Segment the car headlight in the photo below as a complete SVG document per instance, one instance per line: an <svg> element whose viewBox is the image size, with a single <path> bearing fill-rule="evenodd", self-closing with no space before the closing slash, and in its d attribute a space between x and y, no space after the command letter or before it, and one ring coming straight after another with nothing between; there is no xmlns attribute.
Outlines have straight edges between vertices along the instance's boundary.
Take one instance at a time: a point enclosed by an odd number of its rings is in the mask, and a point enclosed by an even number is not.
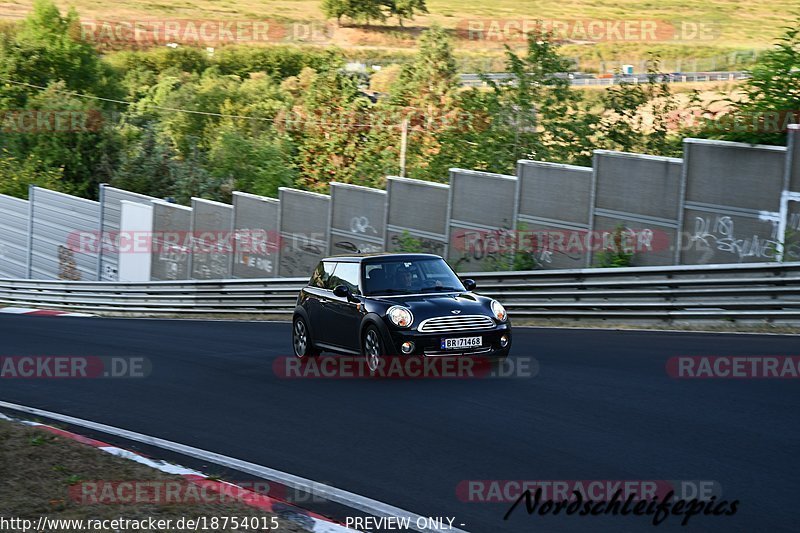
<svg viewBox="0 0 800 533"><path fill-rule="evenodd" d="M393 324L399 327L409 327L413 322L413 315L409 309L399 306L392 306L387 311L386 315Z"/></svg>
<svg viewBox="0 0 800 533"><path fill-rule="evenodd" d="M506 321L507 317L507 313L503 305L494 299L491 303L491 308L495 318L496 319L501 322Z"/></svg>

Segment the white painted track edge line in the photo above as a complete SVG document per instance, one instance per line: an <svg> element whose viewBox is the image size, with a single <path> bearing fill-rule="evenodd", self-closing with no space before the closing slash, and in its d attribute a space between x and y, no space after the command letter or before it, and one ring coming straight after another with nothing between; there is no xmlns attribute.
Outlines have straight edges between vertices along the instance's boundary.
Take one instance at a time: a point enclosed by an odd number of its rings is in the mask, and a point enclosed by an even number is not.
<svg viewBox="0 0 800 533"><path fill-rule="evenodd" d="M0 408L5 408L51 419L152 446L194 458L210 462L264 478L268 480L281 483L289 487L314 493L322 496L333 502L379 517L396 517L409 518L413 524L420 516L400 508L350 492L277 470L194 447L83 419L36 408L12 403L0 400ZM456 528L441 529L436 528L413 528L421 533L468 533Z"/></svg>

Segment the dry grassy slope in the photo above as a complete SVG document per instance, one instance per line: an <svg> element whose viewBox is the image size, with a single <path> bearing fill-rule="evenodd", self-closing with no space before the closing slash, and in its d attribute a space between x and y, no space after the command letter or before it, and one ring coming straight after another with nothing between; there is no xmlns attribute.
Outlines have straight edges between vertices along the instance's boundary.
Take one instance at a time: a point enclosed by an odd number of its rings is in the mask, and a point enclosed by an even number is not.
<svg viewBox="0 0 800 533"><path fill-rule="evenodd" d="M560 19L664 20L673 23L684 21L694 23L713 21L719 24L720 35L709 45L724 47L759 48L768 45L781 31L781 27L799 11L797 0L702 0L618 0L607 2L592 0L575 0L568 2L553 0L494 0L490 2L475 0L428 0L430 15L419 17L408 25L424 27L436 22L453 29L467 20L477 18L506 19ZM322 20L321 0L120 0L113 2L101 0L56 0L59 7L75 6L83 18L123 20L160 17L206 19L251 19L278 18L294 21ZM374 32L357 29L345 31L338 39L342 45L374 44L403 45L403 32L395 30L393 21L377 40ZM20 18L29 10L34 0L0 1L0 18Z"/></svg>

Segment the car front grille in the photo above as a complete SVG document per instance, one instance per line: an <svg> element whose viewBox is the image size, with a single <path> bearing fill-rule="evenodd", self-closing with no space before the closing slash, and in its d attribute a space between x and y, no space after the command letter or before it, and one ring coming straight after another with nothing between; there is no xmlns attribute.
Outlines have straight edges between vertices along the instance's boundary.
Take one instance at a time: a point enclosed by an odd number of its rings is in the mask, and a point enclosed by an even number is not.
<svg viewBox="0 0 800 533"><path fill-rule="evenodd" d="M464 316L446 316L430 318L422 321L417 328L419 332L426 333L445 333L489 329L494 327L494 321L490 317L483 315L466 315Z"/></svg>

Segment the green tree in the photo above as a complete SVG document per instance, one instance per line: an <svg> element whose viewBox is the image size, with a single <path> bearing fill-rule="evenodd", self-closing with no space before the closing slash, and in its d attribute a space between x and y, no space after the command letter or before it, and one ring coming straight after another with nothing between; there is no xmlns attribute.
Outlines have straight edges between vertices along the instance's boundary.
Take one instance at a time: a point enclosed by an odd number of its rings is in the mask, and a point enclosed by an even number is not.
<svg viewBox="0 0 800 533"><path fill-rule="evenodd" d="M506 59L507 71L513 75L513 83L497 83L490 80L490 85L496 93L501 113L497 120L514 131L513 160L524 158L570 163L586 164L590 162L593 145L592 135L595 119L587 110L581 93L573 89L570 80L564 75L573 69L572 62L560 54L559 47L551 34L540 26L528 34L526 52L519 55L506 45Z"/></svg>
<svg viewBox="0 0 800 533"><path fill-rule="evenodd" d="M57 171L61 175L60 188L87 197L95 197L97 184L108 179L116 162L119 147L110 124L113 106L91 97L118 97L120 92L113 71L92 47L81 39L79 17L72 9L64 17L50 0L36 0L32 11L15 32L0 34L0 108L34 114L38 126L30 130L14 129L0 138L0 144L17 162L36 161L45 168ZM89 96L81 97L72 93Z"/></svg>
<svg viewBox="0 0 800 533"><path fill-rule="evenodd" d="M232 183L236 190L267 196L278 197L278 187L293 185L296 177L291 160L291 142L285 139L272 138L268 135L253 137L244 134L232 124L224 126L212 143L209 153L208 169L212 176L223 182Z"/></svg>
<svg viewBox="0 0 800 533"><path fill-rule="evenodd" d="M328 182L333 180L349 183L360 183L355 163L363 148L365 139L372 125L370 111L372 104L359 90L356 82L336 67L309 76L306 72L307 90L299 96L285 118L287 130L298 146L295 163L298 171L297 186L311 190L327 192Z"/></svg>
<svg viewBox="0 0 800 533"><path fill-rule="evenodd" d="M20 198L27 199L28 195L29 185L34 185L54 190L62 190L60 169L48 167L31 156L21 162L5 149L0 149L0 194L3 194Z"/></svg>
<svg viewBox="0 0 800 533"><path fill-rule="evenodd" d="M598 128L600 141L604 148L616 150L666 156L682 156L681 138L671 130L671 118L678 109L678 103L670 88L667 76L660 72L658 59L653 59L648 62L648 79L646 83L632 83L624 81L605 90L601 97L603 112Z"/></svg>
<svg viewBox="0 0 800 533"><path fill-rule="evenodd" d="M391 167L386 171L394 173L399 167L400 125L407 119L409 128L406 159L407 175L414 178L441 181L446 179L448 174L430 165L443 152L439 136L453 125L454 119L458 114L457 99L459 88L459 77L451 39L445 30L437 25L422 34L419 42L420 49L413 61L404 65L390 89L390 98L379 102L375 109L376 121L381 127L372 131L369 147L365 152L365 158L377 157L381 162L381 154L393 156L391 162L383 158L382 165Z"/></svg>
<svg viewBox="0 0 800 533"><path fill-rule="evenodd" d="M8 80L42 86L46 86L52 82L63 81L66 89L97 96L114 96L118 94L112 71L102 60L90 44L81 40L80 20L77 13L72 9L63 17L51 0L35 0L32 12L21 24L18 30L11 35L0 35L0 77L4 78L0 88L0 101L6 108L24 107L29 97L36 92L35 88L12 84Z"/></svg>
<svg viewBox="0 0 800 533"><path fill-rule="evenodd" d="M757 144L786 145L786 125L800 120L798 113L800 109L800 16L791 23L776 41L774 47L760 56L758 62L750 72L751 77L745 81L741 89L742 97L736 100L726 98L731 110L721 116L717 116L701 126L698 130L687 132L691 135ZM702 114L709 115L708 109L701 109Z"/></svg>
<svg viewBox="0 0 800 533"><path fill-rule="evenodd" d="M61 189L77 195L89 198L96 197L99 183L109 180L119 155L120 144L112 124L113 114L97 106L96 101L73 96L66 92L64 82L53 82L43 91L30 95L25 108L15 122L16 128L4 134L0 143L21 162L30 158L41 163L46 168L57 169L61 175ZM32 117L27 129L24 116Z"/></svg>
<svg viewBox="0 0 800 533"><path fill-rule="evenodd" d="M336 18L339 25L343 16L355 21L363 21L368 24L373 20L384 21L386 17L383 0L323 0L322 5L323 13L330 18Z"/></svg>
<svg viewBox="0 0 800 533"><path fill-rule="evenodd" d="M341 25L341 19L346 16L353 18L355 14L351 6L351 2L348 0L323 0L322 5L322 10L327 18L337 18L337 25Z"/></svg>
<svg viewBox="0 0 800 533"><path fill-rule="evenodd" d="M446 175L447 168L455 166L504 173L514 173L517 159L526 158L557 162L589 165L594 144L594 129L597 119L579 92L574 90L564 74L570 70L571 63L560 55L559 48L546 31L529 33L526 50L521 54L506 48L506 70L513 75L511 81L499 82L484 77L489 90L475 88L457 93L453 106L457 110L450 125L438 134L441 150L431 156L429 166L431 174Z"/></svg>
<svg viewBox="0 0 800 533"><path fill-rule="evenodd" d="M416 13L429 13L426 3L426 0L387 0L387 5L390 16L396 16L401 27L404 19L413 19Z"/></svg>
<svg viewBox="0 0 800 533"><path fill-rule="evenodd" d="M110 182L113 186L127 190L160 198L173 197L177 194L176 182L180 173L180 164L176 158L175 152L166 144L159 140L153 124L148 124L134 132L128 131L127 148L122 155L121 160Z"/></svg>

